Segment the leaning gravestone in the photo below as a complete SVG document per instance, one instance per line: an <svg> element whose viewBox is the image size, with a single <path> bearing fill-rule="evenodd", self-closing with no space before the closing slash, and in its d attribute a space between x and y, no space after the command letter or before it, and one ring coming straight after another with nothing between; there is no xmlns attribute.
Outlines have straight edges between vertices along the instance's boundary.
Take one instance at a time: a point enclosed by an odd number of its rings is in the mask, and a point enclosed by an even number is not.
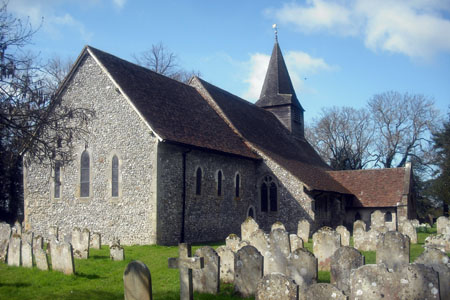
<svg viewBox="0 0 450 300"><path fill-rule="evenodd" d="M226 246L230 248L233 252L237 252L238 250L238 246L241 240L238 235L234 234L230 234L226 239Z"/></svg>
<svg viewBox="0 0 450 300"><path fill-rule="evenodd" d="M333 255L331 260L330 283L335 285L339 289L343 291L346 295L350 295L350 277L352 270L356 269L363 265L364 265L364 258L359 251L352 247L345 246L338 249Z"/></svg>
<svg viewBox="0 0 450 300"><path fill-rule="evenodd" d="M33 266L33 257L32 246L26 241L22 241L21 251L22 259L22 265L23 267L32 268Z"/></svg>
<svg viewBox="0 0 450 300"><path fill-rule="evenodd" d="M443 229L449 224L449 219L447 217L443 216L442 216L438 218L436 222L437 230L437 234L442 234Z"/></svg>
<svg viewBox="0 0 450 300"><path fill-rule="evenodd" d="M423 264L433 268L439 275L439 285L441 300L450 300L450 259L445 253L438 249L434 248L429 248L424 251L414 262L418 264Z"/></svg>
<svg viewBox="0 0 450 300"><path fill-rule="evenodd" d="M336 227L336 232L340 234L341 238L341 246L349 246L350 244L350 233L345 226L340 225Z"/></svg>
<svg viewBox="0 0 450 300"><path fill-rule="evenodd" d="M251 245L255 247L264 257L269 250L270 252L270 245L269 236L261 229L257 229L249 236L248 241Z"/></svg>
<svg viewBox="0 0 450 300"><path fill-rule="evenodd" d="M74 257L80 259L85 259L89 258L89 250L90 238L90 234L89 230L85 228L85 229L81 230L80 228L76 227L75 227L72 232L72 244L74 253Z"/></svg>
<svg viewBox="0 0 450 300"><path fill-rule="evenodd" d="M349 298L353 300L359 299L362 300L376 300L383 299L388 300L401 299L396 297L400 288L396 280L396 276L393 272L389 272L383 264L378 265L372 264L364 265L351 272L350 280L351 284L351 293Z"/></svg>
<svg viewBox="0 0 450 300"><path fill-rule="evenodd" d="M380 227L385 226L385 213L384 213L379 210L377 210L371 214L371 224L370 229L372 229L376 230Z"/></svg>
<svg viewBox="0 0 450 300"><path fill-rule="evenodd" d="M307 287L317 282L318 274L318 265L316 257L312 253L305 249L298 249L289 255L288 262L287 275L294 280L299 287L302 295Z"/></svg>
<svg viewBox="0 0 450 300"><path fill-rule="evenodd" d="M125 300L152 300L152 291L151 274L149 269L143 262L139 261L131 261L127 266L125 270L123 275L124 289L124 296Z"/></svg>
<svg viewBox="0 0 450 300"><path fill-rule="evenodd" d="M33 250L38 249L43 249L44 242L43 241L43 237L39 235L33 237L33 245L32 243Z"/></svg>
<svg viewBox="0 0 450 300"><path fill-rule="evenodd" d="M250 237L251 234L255 231L259 229L259 225L256 222L252 217L247 217L247 218L241 225L241 239L244 240L248 241Z"/></svg>
<svg viewBox="0 0 450 300"><path fill-rule="evenodd" d="M260 282L258 283L255 298L255 300L298 300L298 285L290 278L285 275L278 273L272 273L264 276Z"/></svg>
<svg viewBox="0 0 450 300"><path fill-rule="evenodd" d="M90 237L90 248L97 249L101 249L101 234L97 232L94 232Z"/></svg>
<svg viewBox="0 0 450 300"><path fill-rule="evenodd" d="M335 251L340 247L341 243L340 239L340 235L330 227L323 227L313 235L313 251L318 260L318 267L319 271L330 271L330 266L331 258Z"/></svg>
<svg viewBox="0 0 450 300"><path fill-rule="evenodd" d="M225 246L221 246L216 249L216 251L220 258L220 280L225 283L233 283L234 279L234 268L236 257L236 255L229 247Z"/></svg>
<svg viewBox="0 0 450 300"><path fill-rule="evenodd" d="M290 245L290 252L292 253L296 250L304 247L304 244L302 239L296 234L291 234L289 235Z"/></svg>
<svg viewBox="0 0 450 300"><path fill-rule="evenodd" d="M440 299L439 290L439 284L438 273L430 267L420 264L407 264L400 267L399 269L397 282L400 282L401 287L398 291L398 295L399 299L417 300L430 299Z"/></svg>
<svg viewBox="0 0 450 300"><path fill-rule="evenodd" d="M391 231L381 235L379 240L377 244L376 257L376 264L384 263L388 269L397 270L401 265L409 263L410 249L410 244L409 237L404 235L399 232Z"/></svg>
<svg viewBox="0 0 450 300"><path fill-rule="evenodd" d="M243 297L250 297L256 293L257 284L263 276L263 262L264 258L255 247L251 246L245 246L237 252L235 268L235 272L234 287L235 291Z"/></svg>
<svg viewBox="0 0 450 300"><path fill-rule="evenodd" d="M58 271L62 272L67 275L70 275L75 273L74 259L73 254L73 250L71 244L62 241L58 243L55 239L51 246L51 253L52 269Z"/></svg>
<svg viewBox="0 0 450 300"><path fill-rule="evenodd" d="M13 266L20 266L21 264L21 236L16 233L13 233L9 241L8 249L7 260L8 265Z"/></svg>
<svg viewBox="0 0 450 300"><path fill-rule="evenodd" d="M23 231L22 236L22 241L25 242L29 243L32 247L33 245L34 237L34 233L31 231Z"/></svg>
<svg viewBox="0 0 450 300"><path fill-rule="evenodd" d="M283 223L282 223L278 221L274 223L273 223L271 227L271 231L272 231L276 229L281 229L285 231L286 231L286 229Z"/></svg>
<svg viewBox="0 0 450 300"><path fill-rule="evenodd" d="M347 300L347 298L344 294L343 292L333 285L328 283L316 283L307 288L305 295L304 300L327 300L332 299L343 300Z"/></svg>
<svg viewBox="0 0 450 300"><path fill-rule="evenodd" d="M361 220L358 220L353 223L353 232L354 234L357 229L363 229L361 230L366 231L366 224L365 222Z"/></svg>
<svg viewBox="0 0 450 300"><path fill-rule="evenodd" d="M407 220L405 220L402 224L401 229L401 233L409 237L412 244L417 244L417 233L415 228L411 221Z"/></svg>
<svg viewBox="0 0 450 300"><path fill-rule="evenodd" d="M306 220L305 219L298 222L298 226L297 235L302 239L304 243L307 243L309 241L310 229L310 223Z"/></svg>
<svg viewBox="0 0 450 300"><path fill-rule="evenodd" d="M9 224L5 223L0 223L0 262L5 262L10 238L11 234L11 228Z"/></svg>
<svg viewBox="0 0 450 300"><path fill-rule="evenodd" d="M197 257L204 257L204 268L192 270L193 276L193 285L194 291L197 291L201 293L216 294L220 291L220 257L212 247L208 246L204 246L196 250L195 255Z"/></svg>
<svg viewBox="0 0 450 300"><path fill-rule="evenodd" d="M59 230L58 226L50 226L49 229L49 240L53 240L54 237L57 240L59 240Z"/></svg>
<svg viewBox="0 0 450 300"><path fill-rule="evenodd" d="M46 253L42 248L35 248L33 251L35 259L36 267L41 270L48 271L49 267L48 265L48 261Z"/></svg>

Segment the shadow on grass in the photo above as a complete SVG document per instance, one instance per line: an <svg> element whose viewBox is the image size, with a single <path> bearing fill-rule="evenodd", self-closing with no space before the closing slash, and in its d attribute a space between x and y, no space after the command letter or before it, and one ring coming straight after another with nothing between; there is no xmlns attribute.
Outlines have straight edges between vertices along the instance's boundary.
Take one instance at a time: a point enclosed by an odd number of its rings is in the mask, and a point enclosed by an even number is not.
<svg viewBox="0 0 450 300"><path fill-rule="evenodd" d="M108 259L111 257L107 256L97 255L92 255L94 256L90 256L90 258L97 259Z"/></svg>
<svg viewBox="0 0 450 300"><path fill-rule="evenodd" d="M0 281L0 287L17 287L15 288L28 287L32 285L29 283L20 283L22 282L14 283L1 283Z"/></svg>
<svg viewBox="0 0 450 300"><path fill-rule="evenodd" d="M97 289L94 289L90 290L74 290L64 294L57 294L49 295L49 299L53 299L76 300L83 299L104 300L116 300L120 299L122 300L124 296L122 293L114 293L96 290Z"/></svg>
<svg viewBox="0 0 450 300"><path fill-rule="evenodd" d="M90 274L80 273L76 272L76 276L85 278L90 279L99 279L103 277L98 276L100 275L94 274Z"/></svg>

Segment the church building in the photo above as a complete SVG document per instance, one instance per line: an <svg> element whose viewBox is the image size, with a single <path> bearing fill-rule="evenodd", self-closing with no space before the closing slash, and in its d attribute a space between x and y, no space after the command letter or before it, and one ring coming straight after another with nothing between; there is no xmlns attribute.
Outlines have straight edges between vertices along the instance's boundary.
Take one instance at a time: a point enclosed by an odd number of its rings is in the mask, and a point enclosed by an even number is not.
<svg viewBox="0 0 450 300"><path fill-rule="evenodd" d="M415 217L410 164L403 168L348 171L333 171L322 159L304 137L304 110L295 92L277 40L273 50L260 98L255 105L194 76L187 85L89 46L85 47L58 91L57 98L66 104L95 111L95 117L88 125L89 137L85 140L74 141L76 155L70 164L58 165L53 169L36 163L24 168L24 207L26 228L44 236L48 236L48 228L56 224L64 234L70 234L73 227L89 228L92 232L100 232L105 243L116 237L124 244L152 244L173 245L181 242L201 242L223 240L231 233L240 233L240 224L249 216L253 217L261 227L267 231L276 220L282 222L288 231L296 232L298 221L305 219L311 222L313 230L321 226L351 225L358 218L370 223L370 213L377 209L386 212L386 221L395 229L402 220Z"/></svg>

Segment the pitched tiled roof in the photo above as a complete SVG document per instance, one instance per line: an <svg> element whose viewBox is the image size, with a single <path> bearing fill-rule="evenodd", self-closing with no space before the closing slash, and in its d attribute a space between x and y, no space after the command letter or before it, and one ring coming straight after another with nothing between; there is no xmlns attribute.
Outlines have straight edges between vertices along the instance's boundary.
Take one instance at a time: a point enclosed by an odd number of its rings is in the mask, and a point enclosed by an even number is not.
<svg viewBox="0 0 450 300"><path fill-rule="evenodd" d="M98 60L126 95L156 134L164 140L252 158L260 158L252 152L242 140L208 104L194 88L190 86L156 73L150 70L126 61L89 46L86 49Z"/></svg>
<svg viewBox="0 0 450 300"><path fill-rule="evenodd" d="M201 91L202 87L209 94L219 110L223 112L224 116L236 129L242 137L254 147L272 159L306 184L308 189L313 190L321 190L348 193L348 191L332 178L325 170L330 170L328 165L324 162L308 142L299 140L292 137L289 132L272 113L198 78L196 78L190 83L199 87L200 93L204 94L205 98L209 98Z"/></svg>
<svg viewBox="0 0 450 300"><path fill-rule="evenodd" d="M397 203L400 203L403 195L405 191L405 187L409 185L409 177L406 173L408 168L391 168L389 169L352 170L348 171L329 171L328 173L335 179L348 189L357 199L353 205L357 207L390 207L397 206Z"/></svg>

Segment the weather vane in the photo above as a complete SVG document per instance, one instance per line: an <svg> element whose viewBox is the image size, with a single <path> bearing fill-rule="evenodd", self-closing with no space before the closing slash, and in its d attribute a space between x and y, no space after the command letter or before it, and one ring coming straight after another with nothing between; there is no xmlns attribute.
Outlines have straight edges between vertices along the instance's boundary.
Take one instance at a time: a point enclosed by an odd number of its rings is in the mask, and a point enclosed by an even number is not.
<svg viewBox="0 0 450 300"><path fill-rule="evenodd" d="M275 39L277 43L278 41L278 33L277 24L273 24L272 27L274 29L275 35Z"/></svg>

